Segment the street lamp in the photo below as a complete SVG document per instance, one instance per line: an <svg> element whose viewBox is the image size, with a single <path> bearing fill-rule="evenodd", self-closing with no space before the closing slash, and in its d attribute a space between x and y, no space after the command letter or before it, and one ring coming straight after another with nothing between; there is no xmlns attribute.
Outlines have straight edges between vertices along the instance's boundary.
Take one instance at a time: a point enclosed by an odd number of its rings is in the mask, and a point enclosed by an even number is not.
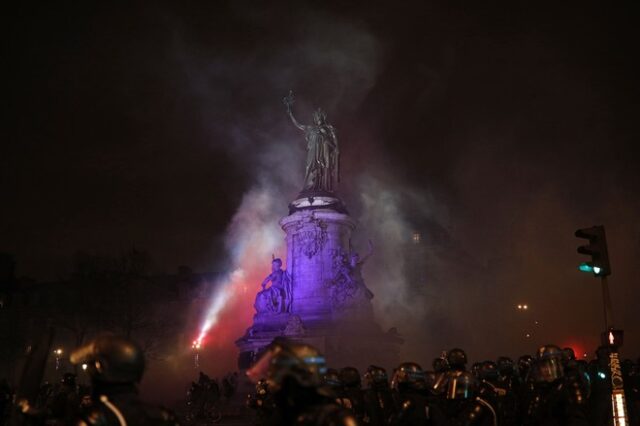
<svg viewBox="0 0 640 426"><path fill-rule="evenodd" d="M192 344L192 349L194 352L194 368L198 369L199 367L199 351L203 343L199 340L194 340Z"/></svg>
<svg viewBox="0 0 640 426"><path fill-rule="evenodd" d="M60 357L63 353L63 349L61 348L56 348L58 349L54 350L56 366L55 369L58 370L59 370L60 364Z"/></svg>

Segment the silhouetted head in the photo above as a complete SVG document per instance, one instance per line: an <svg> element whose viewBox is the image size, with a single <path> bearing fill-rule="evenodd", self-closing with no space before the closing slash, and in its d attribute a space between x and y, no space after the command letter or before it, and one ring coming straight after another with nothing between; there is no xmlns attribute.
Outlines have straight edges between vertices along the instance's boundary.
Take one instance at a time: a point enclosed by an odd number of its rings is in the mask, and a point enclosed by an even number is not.
<svg viewBox="0 0 640 426"><path fill-rule="evenodd" d="M294 342L278 337L268 348L254 366L247 371L247 376L256 383L260 379L266 379L270 390L278 392L286 382L301 388L319 388L323 383L323 377L327 371L325 359L316 348L310 345Z"/></svg>
<svg viewBox="0 0 640 426"><path fill-rule="evenodd" d="M365 385L370 388L383 387L389 387L388 378L386 371L383 367L376 366L371 364L367 369L364 375Z"/></svg>
<svg viewBox="0 0 640 426"><path fill-rule="evenodd" d="M361 384L361 379L359 371L354 367L345 367L340 370L339 376L340 380L344 385L345 387L354 388L360 388Z"/></svg>
<svg viewBox="0 0 640 426"><path fill-rule="evenodd" d="M75 350L70 356L71 363L78 364L86 363L88 373L94 382L123 384L128 383L138 383L142 378L145 366L144 356L141 349L131 340L110 334L106 334L96 338L84 346Z"/></svg>
<svg viewBox="0 0 640 426"><path fill-rule="evenodd" d="M518 362L518 371L521 378L526 378L533 364L533 357L529 355L523 355L519 357Z"/></svg>
<svg viewBox="0 0 640 426"><path fill-rule="evenodd" d="M394 375L392 379L392 387L397 390L405 390L409 389L416 390L422 390L426 389L426 380L424 372L419 364L411 362L406 362L401 364L394 372Z"/></svg>
<svg viewBox="0 0 640 426"><path fill-rule="evenodd" d="M512 376L515 372L515 365L512 359L508 357L502 356L497 359L497 366L499 374L503 376Z"/></svg>
<svg viewBox="0 0 640 426"><path fill-rule="evenodd" d="M466 369L467 359L466 353L461 348L455 348L450 350L447 354L447 360L448 364L451 369L458 370L462 371Z"/></svg>
<svg viewBox="0 0 640 426"><path fill-rule="evenodd" d="M564 354L561 348L555 345L545 345L538 349L534 367L534 380L538 382L552 382L558 379L564 375L564 370L563 366Z"/></svg>
<svg viewBox="0 0 640 426"><path fill-rule="evenodd" d="M438 357L433 360L432 364L433 370L437 373L445 372L450 368L446 359L441 357Z"/></svg>
<svg viewBox="0 0 640 426"><path fill-rule="evenodd" d="M332 389L338 389L342 388L343 384L340 379L338 370L332 368L328 368L323 376L323 384Z"/></svg>
<svg viewBox="0 0 640 426"><path fill-rule="evenodd" d="M487 381L493 383L499 379L499 375L498 368L495 362L491 361L483 361L478 371L478 375L479 379Z"/></svg>

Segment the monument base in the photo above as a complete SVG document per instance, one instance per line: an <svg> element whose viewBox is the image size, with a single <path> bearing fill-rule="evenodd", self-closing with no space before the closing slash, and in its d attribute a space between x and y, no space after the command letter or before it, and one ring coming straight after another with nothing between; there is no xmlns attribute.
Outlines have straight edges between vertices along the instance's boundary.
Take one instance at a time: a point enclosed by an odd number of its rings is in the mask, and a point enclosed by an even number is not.
<svg viewBox="0 0 640 426"><path fill-rule="evenodd" d="M263 283L264 290L257 295L255 306L257 311L252 324L243 337L236 341L240 354L238 362L240 370L251 366L274 339L280 336L315 346L326 356L329 365L340 367L348 365L363 369L372 364L394 368L398 361L399 348L402 340L394 330L384 334L375 321L371 300L374 296L365 284L362 271L366 261L372 253L372 245L367 254L361 257L352 247L351 236L357 224L348 214L342 201L332 192L315 191L311 193L302 192L289 206L290 214L280 219L280 224L286 235L286 270L279 269L282 263L279 259L274 260L277 264L272 264L272 272Z"/></svg>
<svg viewBox="0 0 640 426"><path fill-rule="evenodd" d="M319 349L325 356L329 365L334 367L353 366L362 370L372 364L391 368L396 366L399 361L399 350L403 340L396 330L392 329L385 333L381 331L375 323L351 320L346 322L343 317L338 321L332 321L323 327L305 328L298 316L289 314L282 314L267 323L254 322L253 326L247 330L244 336L235 342L240 352L238 360L238 369L245 370L257 361L268 345L277 337L285 337L295 341L312 345Z"/></svg>

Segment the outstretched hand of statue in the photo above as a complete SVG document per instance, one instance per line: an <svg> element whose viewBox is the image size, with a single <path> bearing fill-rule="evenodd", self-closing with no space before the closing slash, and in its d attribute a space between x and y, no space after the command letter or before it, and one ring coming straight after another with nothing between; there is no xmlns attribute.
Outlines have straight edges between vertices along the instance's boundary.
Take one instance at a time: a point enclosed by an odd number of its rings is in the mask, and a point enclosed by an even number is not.
<svg viewBox="0 0 640 426"><path fill-rule="evenodd" d="M288 95L287 96L283 98L283 103L286 105L287 109L291 109L292 106L295 101L294 95L292 90L290 90Z"/></svg>

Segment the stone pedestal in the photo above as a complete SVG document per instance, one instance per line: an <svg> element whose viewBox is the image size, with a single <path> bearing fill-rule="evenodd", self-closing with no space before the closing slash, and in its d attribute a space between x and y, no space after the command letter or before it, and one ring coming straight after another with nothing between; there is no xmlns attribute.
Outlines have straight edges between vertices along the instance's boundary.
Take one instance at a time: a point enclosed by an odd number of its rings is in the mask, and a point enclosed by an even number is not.
<svg viewBox="0 0 640 426"><path fill-rule="evenodd" d="M351 251L351 235L357 225L337 198L317 200L311 197L297 200L290 207L290 214L279 221L286 235L287 252L286 270L291 280L292 301L288 312L276 313L259 313L254 316L254 323L236 343L240 350L239 367L243 370L256 360L262 350L277 336L284 336L314 345L326 355L330 363L339 362L363 367L371 363L386 365L395 361L401 340L397 334L382 332L374 320L370 298L364 289L364 282L355 290L342 291Z"/></svg>
<svg viewBox="0 0 640 426"><path fill-rule="evenodd" d="M286 234L287 250L287 268L293 279L293 300L291 308L291 314L298 315L308 327L326 327L332 316L332 309L330 293L330 288L335 277L337 265L349 251L349 242L356 223L346 214L338 213L328 209L298 211L284 218L279 222Z"/></svg>

